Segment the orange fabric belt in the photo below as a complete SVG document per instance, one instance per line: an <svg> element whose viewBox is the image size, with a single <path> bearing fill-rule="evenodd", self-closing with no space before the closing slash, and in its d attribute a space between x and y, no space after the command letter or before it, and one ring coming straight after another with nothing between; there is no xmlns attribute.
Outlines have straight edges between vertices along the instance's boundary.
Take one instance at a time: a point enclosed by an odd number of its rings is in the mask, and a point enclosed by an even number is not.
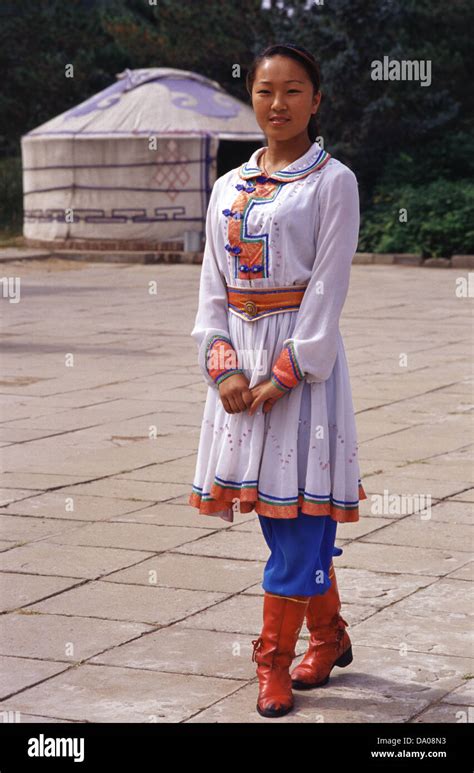
<svg viewBox="0 0 474 773"><path fill-rule="evenodd" d="M236 287L228 285L227 290L228 306L229 310L244 319L252 321L261 317L283 312L297 310L301 304L307 285L297 285L260 289Z"/></svg>

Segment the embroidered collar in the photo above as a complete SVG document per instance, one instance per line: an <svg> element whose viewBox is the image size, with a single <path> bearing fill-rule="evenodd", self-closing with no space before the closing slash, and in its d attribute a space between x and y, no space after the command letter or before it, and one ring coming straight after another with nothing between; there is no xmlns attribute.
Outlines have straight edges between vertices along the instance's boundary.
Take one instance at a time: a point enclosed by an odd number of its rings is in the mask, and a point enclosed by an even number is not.
<svg viewBox="0 0 474 773"><path fill-rule="evenodd" d="M239 169L239 176L243 179L251 179L255 177L265 177L265 179L276 180L282 182L290 182L300 179L321 168L328 162L331 156L327 151L323 150L317 142L314 142L305 154L281 170L274 171L268 179L258 165L258 159L260 155L267 146L257 149L252 155L248 161L241 165Z"/></svg>

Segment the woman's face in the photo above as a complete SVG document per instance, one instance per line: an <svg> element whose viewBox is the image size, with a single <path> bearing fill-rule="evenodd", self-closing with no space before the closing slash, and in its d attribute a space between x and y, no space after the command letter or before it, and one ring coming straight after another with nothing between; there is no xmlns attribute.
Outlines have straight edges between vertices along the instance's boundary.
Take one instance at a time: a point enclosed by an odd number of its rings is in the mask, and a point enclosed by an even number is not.
<svg viewBox="0 0 474 773"><path fill-rule="evenodd" d="M311 115L317 112L321 98L321 92L313 93L313 85L304 67L291 58L281 55L276 55L262 61L257 68L252 90L252 104L258 124L267 137L272 139L287 140L306 131ZM287 120L279 122L272 120L274 116L279 116Z"/></svg>

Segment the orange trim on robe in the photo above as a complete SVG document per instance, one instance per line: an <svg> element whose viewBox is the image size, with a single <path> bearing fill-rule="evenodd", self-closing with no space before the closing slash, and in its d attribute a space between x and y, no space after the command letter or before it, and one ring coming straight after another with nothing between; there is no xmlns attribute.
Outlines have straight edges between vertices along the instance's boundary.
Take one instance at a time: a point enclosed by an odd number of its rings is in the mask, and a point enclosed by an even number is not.
<svg viewBox="0 0 474 773"><path fill-rule="evenodd" d="M256 513L260 515L277 518L296 518L298 514L298 508L301 508L302 514L320 516L330 515L332 519L338 522L356 522L360 519L358 506L349 509L341 508L331 503L318 504L305 501L301 493L298 498L298 505L294 504L286 506L268 504L258 498L256 486L251 486L237 490L231 487L226 487L215 482L211 487L210 494L213 499L205 500L196 492L191 493L188 500L188 504L199 509L199 513L205 515L212 515L221 510L228 509L236 499L240 501L240 514L246 514L255 509ZM359 482L358 494L360 502L368 498L362 483Z"/></svg>
<svg viewBox="0 0 474 773"><path fill-rule="evenodd" d="M301 369L297 361L293 343L289 342L281 351L272 369L271 380L275 387L283 391L288 391L296 386L304 377L304 373Z"/></svg>
<svg viewBox="0 0 474 773"><path fill-rule="evenodd" d="M238 357L237 353L230 342L223 337L215 336L211 341L208 347L206 358L206 366L209 374L213 381L219 385L224 378L233 374L243 372L238 363Z"/></svg>
<svg viewBox="0 0 474 773"><path fill-rule="evenodd" d="M298 309L302 302L307 285L295 287L291 286L280 288L268 288L261 290L250 288L237 288L227 284L227 298L229 308L241 316L246 312L251 320L256 317L261 317L267 315L271 312L293 311ZM251 311L247 311L249 303L253 307Z"/></svg>

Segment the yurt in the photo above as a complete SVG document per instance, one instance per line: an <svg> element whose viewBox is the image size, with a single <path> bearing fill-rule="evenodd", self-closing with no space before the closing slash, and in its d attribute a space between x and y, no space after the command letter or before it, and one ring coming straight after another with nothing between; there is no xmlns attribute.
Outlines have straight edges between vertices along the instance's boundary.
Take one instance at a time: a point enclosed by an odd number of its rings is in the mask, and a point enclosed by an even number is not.
<svg viewBox="0 0 474 773"><path fill-rule="evenodd" d="M199 249L202 244L208 200L216 177L245 161L264 139L251 107L226 93L218 83L194 72L165 68L124 70L115 83L84 102L25 134L21 139L24 203L24 235L28 243L72 246L83 245L100 248L107 244L172 246L184 249Z"/></svg>

